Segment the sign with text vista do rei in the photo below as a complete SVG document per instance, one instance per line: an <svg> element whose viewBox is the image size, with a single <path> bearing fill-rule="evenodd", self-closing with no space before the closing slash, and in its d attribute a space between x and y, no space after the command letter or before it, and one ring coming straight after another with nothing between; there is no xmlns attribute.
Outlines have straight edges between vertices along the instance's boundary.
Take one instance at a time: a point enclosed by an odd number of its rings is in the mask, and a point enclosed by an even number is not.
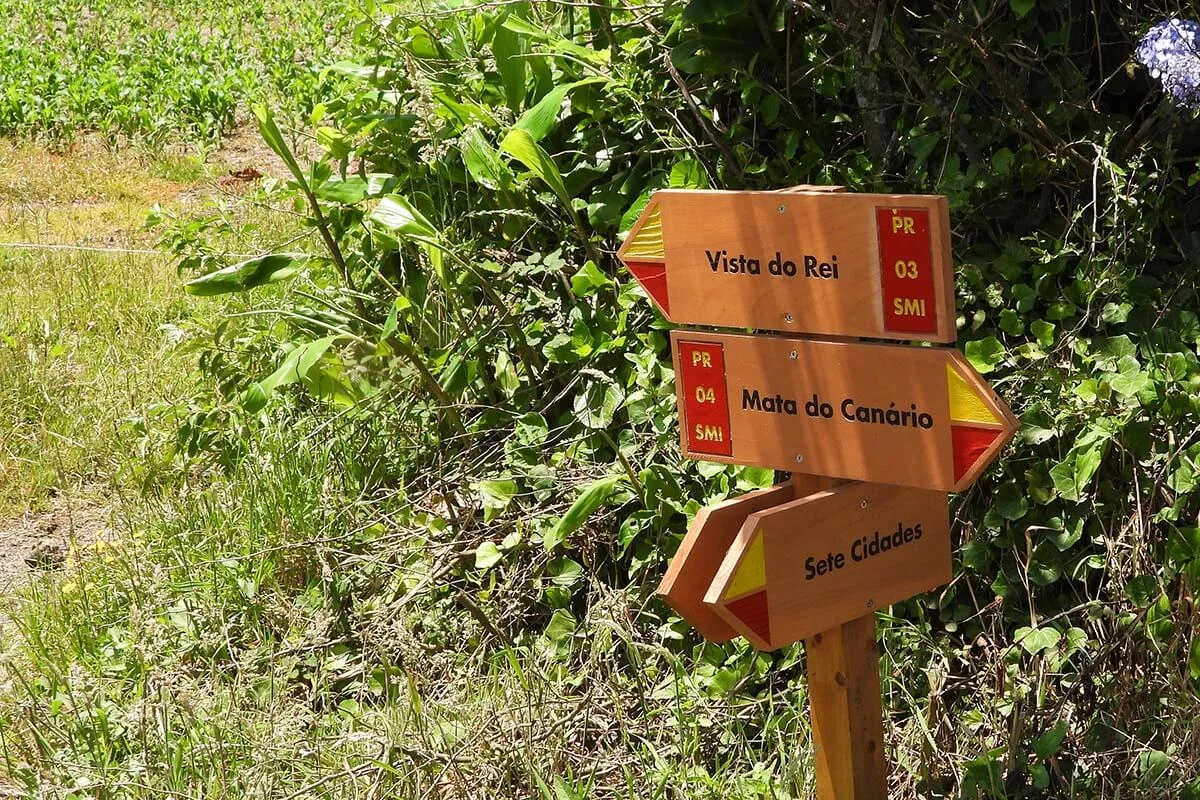
<svg viewBox="0 0 1200 800"><path fill-rule="evenodd" d="M677 323L780 331L793 333L949 342L956 339L948 205L943 196L831 193L827 191L751 192L696 190L665 190L655 193L617 254L667 319Z"/></svg>
<svg viewBox="0 0 1200 800"><path fill-rule="evenodd" d="M671 332L683 452L691 458L951 492L968 487L1017 431L1018 421L961 354L953 349L675 330Z"/></svg>

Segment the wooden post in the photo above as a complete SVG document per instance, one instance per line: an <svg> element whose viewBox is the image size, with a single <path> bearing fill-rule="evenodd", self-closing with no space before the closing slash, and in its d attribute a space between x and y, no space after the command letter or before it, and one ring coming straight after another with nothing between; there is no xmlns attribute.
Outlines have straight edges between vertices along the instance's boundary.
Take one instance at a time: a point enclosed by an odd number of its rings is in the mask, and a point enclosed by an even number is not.
<svg viewBox="0 0 1200 800"><path fill-rule="evenodd" d="M847 623L815 635L805 641L818 800L885 800L887 796L887 768L884 750L881 689L875 619L873 612Z"/></svg>

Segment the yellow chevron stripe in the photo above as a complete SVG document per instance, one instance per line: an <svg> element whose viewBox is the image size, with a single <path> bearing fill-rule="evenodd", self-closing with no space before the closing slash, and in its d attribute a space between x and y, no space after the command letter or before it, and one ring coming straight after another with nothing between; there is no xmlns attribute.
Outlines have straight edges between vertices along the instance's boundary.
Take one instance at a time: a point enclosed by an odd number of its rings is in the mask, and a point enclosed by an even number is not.
<svg viewBox="0 0 1200 800"><path fill-rule="evenodd" d="M975 392L966 380L951 364L946 364L951 421L991 424L1002 424L1002 420L998 418L981 396Z"/></svg>
<svg viewBox="0 0 1200 800"><path fill-rule="evenodd" d="M624 257L628 260L634 260L644 258L665 258L665 252L661 214L661 207L656 205L654 209L639 230L634 238L627 242Z"/></svg>
<svg viewBox="0 0 1200 800"><path fill-rule="evenodd" d="M756 531L753 540L745 552L731 580L722 596L723 601L761 588L766 584L763 541L760 531Z"/></svg>

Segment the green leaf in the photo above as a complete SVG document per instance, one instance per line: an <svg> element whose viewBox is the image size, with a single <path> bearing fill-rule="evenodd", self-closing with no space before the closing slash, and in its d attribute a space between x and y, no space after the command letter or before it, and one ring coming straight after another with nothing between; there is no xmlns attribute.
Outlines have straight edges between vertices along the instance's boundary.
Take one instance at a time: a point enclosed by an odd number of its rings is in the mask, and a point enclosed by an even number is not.
<svg viewBox="0 0 1200 800"><path fill-rule="evenodd" d="M964 349L965 355L975 369L981 374L986 374L992 371L1005 357L1005 348L993 335L984 339L967 342Z"/></svg>
<svg viewBox="0 0 1200 800"><path fill-rule="evenodd" d="M572 293L581 298L593 295L600 289L612 284L612 280L600 270L593 261L588 260L580 270L575 273L571 278Z"/></svg>
<svg viewBox="0 0 1200 800"><path fill-rule="evenodd" d="M1128 303L1107 303L1104 307L1101 314L1101 319L1108 324L1122 324L1126 322L1132 310L1132 305Z"/></svg>
<svg viewBox="0 0 1200 800"><path fill-rule="evenodd" d="M1015 336L1020 335L1024 330L1024 323L1020 315L1011 309L1003 309L1001 312L999 327L1005 332Z"/></svg>
<svg viewBox="0 0 1200 800"><path fill-rule="evenodd" d="M504 87L506 102L510 109L515 112L519 111L526 95L528 66L523 55L526 49L523 37L514 30L501 25L497 27L493 37L492 48L498 70Z"/></svg>
<svg viewBox="0 0 1200 800"><path fill-rule="evenodd" d="M470 127L460 139L460 149L467 169L472 178L486 188L493 190L500 189L507 189L513 179L512 173L497 151L486 138L479 127Z"/></svg>
<svg viewBox="0 0 1200 800"><path fill-rule="evenodd" d="M1052 627L1036 628L1023 627L1016 630L1014 638L1015 643L1020 645L1029 655L1036 655L1041 652L1056 647L1061 637L1061 633Z"/></svg>
<svg viewBox="0 0 1200 800"><path fill-rule="evenodd" d="M545 538L545 546L547 550L552 549L581 527L584 523L599 507L609 499L625 477L618 475L599 479L591 483L583 490L570 508Z"/></svg>
<svg viewBox="0 0 1200 800"><path fill-rule="evenodd" d="M1036 0L1010 0L1010 6L1018 18L1023 18L1032 11L1036 4Z"/></svg>
<svg viewBox="0 0 1200 800"><path fill-rule="evenodd" d="M1011 287L1010 294L1017 302L1016 310L1020 313L1025 313L1031 311L1034 305L1037 297L1037 291L1027 284L1017 284Z"/></svg>
<svg viewBox="0 0 1200 800"><path fill-rule="evenodd" d="M546 574L555 585L565 587L571 586L577 582L583 574L583 570L580 564L569 558L562 556L553 560L547 565Z"/></svg>
<svg viewBox="0 0 1200 800"><path fill-rule="evenodd" d="M1055 331L1055 325L1044 320L1035 320L1030 325L1030 329L1033 334L1040 345L1044 347L1050 347L1054 345Z"/></svg>
<svg viewBox="0 0 1200 800"><path fill-rule="evenodd" d="M517 483L510 479L502 479L498 480L481 480L470 485L480 498L484 511L484 522L490 522L508 508L518 491Z"/></svg>
<svg viewBox="0 0 1200 800"><path fill-rule="evenodd" d="M1058 753L1066 736L1067 730L1065 722L1059 721L1054 726L1037 737L1033 744L1034 751L1039 758L1047 759Z"/></svg>
<svg viewBox="0 0 1200 800"><path fill-rule="evenodd" d="M308 184L305 176L276 123L273 113L267 106L258 103L253 108L260 132L265 142L283 161L298 183L306 188Z"/></svg>
<svg viewBox="0 0 1200 800"><path fill-rule="evenodd" d="M669 182L670 188L708 189L709 185L708 175L701 163L692 159L685 159L674 164L671 169Z"/></svg>
<svg viewBox="0 0 1200 800"><path fill-rule="evenodd" d="M246 290L287 279L297 274L308 261L308 256L301 254L270 254L249 259L189 281L183 287L188 294L199 296L211 296Z"/></svg>
<svg viewBox="0 0 1200 800"><path fill-rule="evenodd" d="M368 218L368 224L373 228L381 230L395 237L426 244L438 244L438 230L405 198L398 195L390 195L381 199Z"/></svg>
<svg viewBox="0 0 1200 800"><path fill-rule="evenodd" d="M549 186L566 208L571 208L571 199L568 194L561 173L549 154L534 141L528 131L518 128L513 128L501 143L501 150L513 157Z"/></svg>
<svg viewBox="0 0 1200 800"><path fill-rule="evenodd" d="M360 202L368 195L368 182L358 175L352 175L345 178L336 175L331 177L315 189L315 193L319 198L346 205L350 205Z"/></svg>
<svg viewBox="0 0 1200 800"><path fill-rule="evenodd" d="M558 609L553 613L550 621L545 631L546 638L555 645L560 644L574 633L576 626L576 621L569 611L562 609Z"/></svg>
<svg viewBox="0 0 1200 800"><path fill-rule="evenodd" d="M243 404L248 411L255 412L265 405L274 391L281 387L293 384L302 380L319 361L338 336L331 336L306 343L291 350L278 368L268 377L254 384L243 398Z"/></svg>
<svg viewBox="0 0 1200 800"><path fill-rule="evenodd" d="M578 87L591 84L607 82L608 78L597 76L558 86L553 89L544 96L518 119L515 128L527 132L534 143L539 142L553 129L562 105L568 94Z"/></svg>
<svg viewBox="0 0 1200 800"><path fill-rule="evenodd" d="M347 157L353 148L353 141L344 134L334 128L327 126L317 127L316 138L319 145L335 159L339 160Z"/></svg>
<svg viewBox="0 0 1200 800"><path fill-rule="evenodd" d="M1009 482L1001 486L995 495L994 508L1004 518L1011 521L1017 520L1025 516L1028 510L1028 500L1019 487L1014 483Z"/></svg>
<svg viewBox="0 0 1200 800"><path fill-rule="evenodd" d="M492 542L488 541L481 544L477 549L475 553L475 568L486 571L503 559L503 554L497 546Z"/></svg>
<svg viewBox="0 0 1200 800"><path fill-rule="evenodd" d="M1080 500L1102 462L1103 456L1107 450L1109 439L1108 433L1097 428L1087 430L1077 438L1075 446L1069 451L1065 459L1050 470L1050 474L1056 489L1063 498L1074 501Z"/></svg>
<svg viewBox="0 0 1200 800"><path fill-rule="evenodd" d="M737 478L737 488L750 489L770 488L774 484L775 473L773 469L752 467L746 467L739 471Z"/></svg>

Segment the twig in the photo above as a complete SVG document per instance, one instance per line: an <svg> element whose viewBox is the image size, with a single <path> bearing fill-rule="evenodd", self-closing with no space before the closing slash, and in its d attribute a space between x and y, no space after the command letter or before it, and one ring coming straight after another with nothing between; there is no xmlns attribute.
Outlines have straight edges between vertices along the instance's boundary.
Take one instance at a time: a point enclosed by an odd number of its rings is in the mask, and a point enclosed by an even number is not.
<svg viewBox="0 0 1200 800"><path fill-rule="evenodd" d="M666 52L663 58L664 63L669 74L680 90L687 104L701 127L712 143L720 149L729 166L740 182L744 182L744 175L731 148L710 126L709 122L692 96L690 91L678 71L670 60L670 53Z"/></svg>

